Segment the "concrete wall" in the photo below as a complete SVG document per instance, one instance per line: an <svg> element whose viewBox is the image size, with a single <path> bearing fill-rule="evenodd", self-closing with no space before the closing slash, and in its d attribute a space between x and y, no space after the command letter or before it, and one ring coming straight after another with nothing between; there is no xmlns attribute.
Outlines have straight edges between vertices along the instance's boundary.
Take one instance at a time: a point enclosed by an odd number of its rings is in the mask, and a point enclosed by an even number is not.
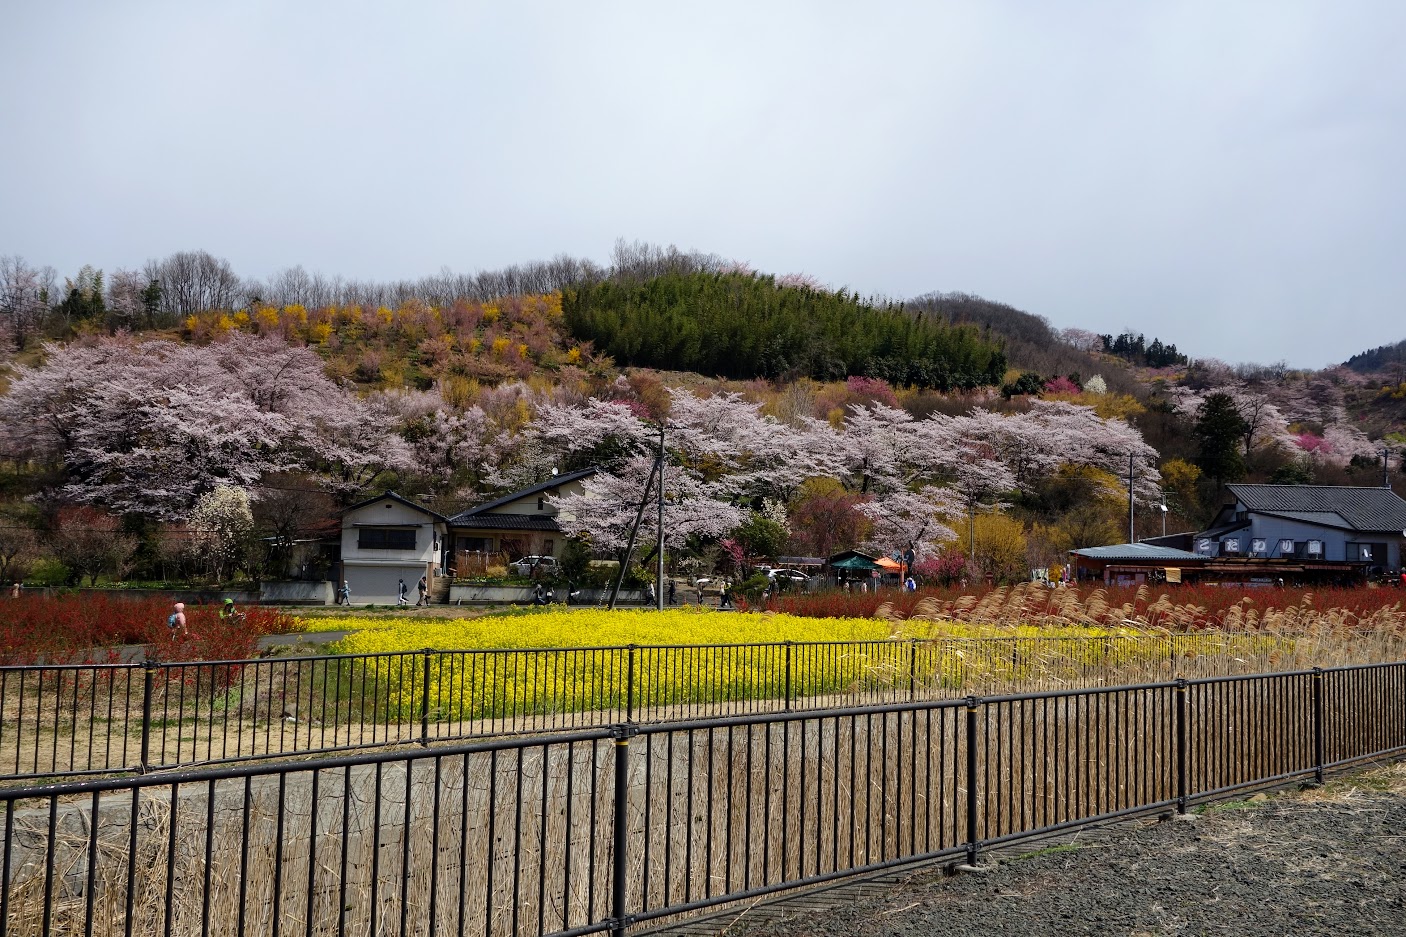
<svg viewBox="0 0 1406 937"><path fill-rule="evenodd" d="M532 604L532 587L461 584L451 585L449 597L450 604L462 603L469 604ZM581 590L581 594L573 601L573 605L580 606L595 605L600 603L603 592L608 595L608 590ZM644 592L637 590L621 590L618 603L634 605L644 604ZM564 588L555 588L557 602L565 602L566 593Z"/></svg>
<svg viewBox="0 0 1406 937"><path fill-rule="evenodd" d="M312 582L306 581L275 581L262 583L260 597L262 602L270 604L299 604L322 605L332 604L334 597L334 585L329 581Z"/></svg>

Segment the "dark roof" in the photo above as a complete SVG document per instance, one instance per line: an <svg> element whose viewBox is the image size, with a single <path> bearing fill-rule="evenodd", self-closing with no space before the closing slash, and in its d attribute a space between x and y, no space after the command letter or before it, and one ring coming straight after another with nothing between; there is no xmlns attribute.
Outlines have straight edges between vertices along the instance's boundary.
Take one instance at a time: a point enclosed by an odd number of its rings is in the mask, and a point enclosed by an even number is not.
<svg viewBox="0 0 1406 937"><path fill-rule="evenodd" d="M1091 559L1113 561L1123 560L1152 562L1206 562L1208 557L1187 551L1140 542L1136 543L1084 548L1069 551L1073 554Z"/></svg>
<svg viewBox="0 0 1406 937"><path fill-rule="evenodd" d="M456 527L474 529L505 530L534 530L558 532L562 529L552 515L527 515L489 512L470 515L465 514L457 515L451 523Z"/></svg>
<svg viewBox="0 0 1406 937"><path fill-rule="evenodd" d="M543 482L511 493L459 513L448 519L455 524L468 524L473 521L473 517L517 500L539 494L568 483L593 475L598 471L598 467L591 467L562 475L555 475Z"/></svg>
<svg viewBox="0 0 1406 937"><path fill-rule="evenodd" d="M1195 535L1195 538L1217 538L1226 534L1247 528L1251 525L1248 519L1247 520L1237 521L1205 530Z"/></svg>
<svg viewBox="0 0 1406 937"><path fill-rule="evenodd" d="M383 500L391 500L429 515L438 521L447 522L448 518L422 505L409 500L392 491L368 499L350 506L343 511L343 515Z"/></svg>
<svg viewBox="0 0 1406 937"><path fill-rule="evenodd" d="M1360 531L1406 531L1406 502L1389 488L1332 486L1245 484L1232 484L1227 487L1249 512L1277 515L1322 526L1340 527Z"/></svg>

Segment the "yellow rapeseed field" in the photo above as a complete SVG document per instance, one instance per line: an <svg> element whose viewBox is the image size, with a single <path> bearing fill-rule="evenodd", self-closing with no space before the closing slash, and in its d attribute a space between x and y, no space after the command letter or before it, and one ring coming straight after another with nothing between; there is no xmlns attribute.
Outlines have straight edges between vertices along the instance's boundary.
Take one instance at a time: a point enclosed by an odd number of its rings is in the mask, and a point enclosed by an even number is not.
<svg viewBox="0 0 1406 937"><path fill-rule="evenodd" d="M359 629L332 648L339 653L358 654L425 649L546 648L651 645L741 644L783 642L875 641L895 637L1028 637L1037 636L1091 637L1138 633L1122 629L1077 627L1065 629L989 626L955 622L912 621L895 624L879 619L801 617L782 614L723 613L689 606L659 611L549 608L508 615L492 615L469 619L416 618L400 616L344 618L330 617L301 619L305 631Z"/></svg>
<svg viewBox="0 0 1406 937"><path fill-rule="evenodd" d="M888 692L900 686L957 687L996 677L1014 682L1047 670L1052 646L1067 667L1105 667L1163 652L1150 647L1160 639L1122 630L1083 627L1063 629L979 625L945 621L802 617L780 614L724 613L688 607L664 611L552 608L458 620L399 616L304 619L306 630L360 628L331 649L342 654L375 655L355 664L354 686L378 685L371 695L392 719L417 714L424 702L423 665L398 654L428 649L440 652L430 658L429 708L435 719L472 719L621 707L627 687L636 708L771 698Z"/></svg>

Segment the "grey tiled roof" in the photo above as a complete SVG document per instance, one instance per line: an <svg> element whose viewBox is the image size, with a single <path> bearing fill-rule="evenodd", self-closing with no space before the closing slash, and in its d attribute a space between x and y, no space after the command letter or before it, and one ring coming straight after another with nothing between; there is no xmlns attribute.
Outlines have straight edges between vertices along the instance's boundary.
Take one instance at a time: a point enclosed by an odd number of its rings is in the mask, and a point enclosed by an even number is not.
<svg viewBox="0 0 1406 937"><path fill-rule="evenodd" d="M546 515L528 515L488 512L486 513L466 513L455 516L451 521L451 525L459 529L514 530L531 530L559 532L561 528L554 517Z"/></svg>
<svg viewBox="0 0 1406 937"><path fill-rule="evenodd" d="M1326 526L1341 527L1359 531L1406 531L1406 501L1387 488L1330 486L1233 484L1228 486L1232 493L1249 511L1284 516Z"/></svg>
<svg viewBox="0 0 1406 937"><path fill-rule="evenodd" d="M1145 543L1131 543L1071 550L1072 554L1092 559L1190 562L1191 561L1206 562L1209 558L1192 552Z"/></svg>

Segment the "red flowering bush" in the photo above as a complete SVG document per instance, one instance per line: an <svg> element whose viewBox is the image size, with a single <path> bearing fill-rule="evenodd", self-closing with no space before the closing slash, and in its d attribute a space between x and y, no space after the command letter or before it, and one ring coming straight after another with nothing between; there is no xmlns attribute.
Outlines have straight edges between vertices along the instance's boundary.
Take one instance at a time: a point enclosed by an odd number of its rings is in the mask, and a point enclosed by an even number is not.
<svg viewBox="0 0 1406 937"><path fill-rule="evenodd" d="M237 620L220 620L217 607L186 604L187 636L175 638L166 624L173 602L165 598L126 598L118 596L82 594L47 597L30 594L18 598L0 597L0 665L43 663L97 663L117 660L122 645L147 644L150 656L165 660L201 660L244 659L256 654L258 636L292 630L291 622L284 613L256 607L241 607Z"/></svg>
<svg viewBox="0 0 1406 937"><path fill-rule="evenodd" d="M911 593L892 588L867 593L830 590L813 593L784 593L769 600L767 609L809 617L872 617L881 605L888 602L895 614L907 618L924 598L936 601L941 614L962 621L980 620L1010 624L1033 624L1074 619L1088 624L1152 626L1178 630L1226 629L1235 631L1265 627L1303 627L1327 625L1339 631L1383 626L1406 630L1406 595L1396 588L1357 589L1244 588L1209 585L1146 587L1088 587L1050 589L1026 585L995 590L985 586L926 588Z"/></svg>

